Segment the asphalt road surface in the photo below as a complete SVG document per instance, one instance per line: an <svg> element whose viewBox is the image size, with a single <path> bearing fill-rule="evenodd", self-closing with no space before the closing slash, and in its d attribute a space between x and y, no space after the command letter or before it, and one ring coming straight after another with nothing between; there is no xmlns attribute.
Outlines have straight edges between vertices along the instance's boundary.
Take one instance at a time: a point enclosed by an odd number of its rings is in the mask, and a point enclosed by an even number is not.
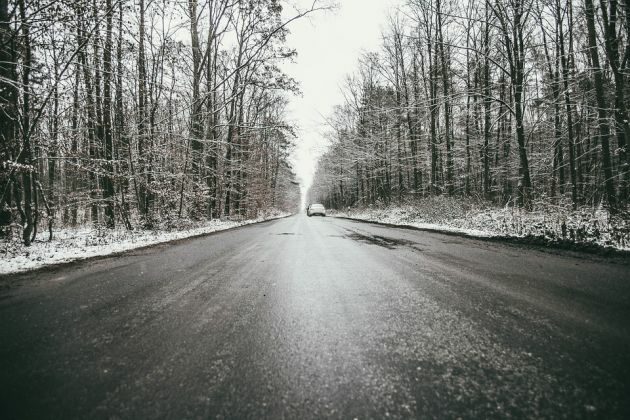
<svg viewBox="0 0 630 420"><path fill-rule="evenodd" d="M171 244L0 280L0 418L393 418L630 418L630 264L582 255L543 251L520 246L330 218L311 218L301 215Z"/></svg>

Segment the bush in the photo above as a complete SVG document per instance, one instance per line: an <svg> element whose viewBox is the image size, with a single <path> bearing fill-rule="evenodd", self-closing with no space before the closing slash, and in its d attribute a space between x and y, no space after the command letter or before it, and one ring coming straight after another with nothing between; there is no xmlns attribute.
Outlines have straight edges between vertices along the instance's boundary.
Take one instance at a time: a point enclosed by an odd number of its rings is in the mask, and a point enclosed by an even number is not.
<svg viewBox="0 0 630 420"><path fill-rule="evenodd" d="M407 224L414 225L429 224L453 230L482 232L497 236L523 237L536 238L554 242L570 242L578 244L589 244L626 249L630 247L630 215L626 214L612 216L603 208L582 207L574 211L569 201L554 205L542 202L535 203L533 209L529 211L516 207L507 206L502 208L481 200L436 196L404 202L397 205L376 205L365 208L349 209L346 214L352 217L394 224Z"/></svg>

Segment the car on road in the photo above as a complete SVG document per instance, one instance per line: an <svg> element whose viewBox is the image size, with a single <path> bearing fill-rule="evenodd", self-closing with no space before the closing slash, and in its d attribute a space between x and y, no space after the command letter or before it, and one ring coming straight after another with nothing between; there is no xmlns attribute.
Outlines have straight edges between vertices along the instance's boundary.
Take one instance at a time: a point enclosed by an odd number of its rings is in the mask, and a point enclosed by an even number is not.
<svg viewBox="0 0 630 420"><path fill-rule="evenodd" d="M307 215L310 217L314 215L326 216L326 211L325 207L321 204L312 204L308 206L307 211Z"/></svg>

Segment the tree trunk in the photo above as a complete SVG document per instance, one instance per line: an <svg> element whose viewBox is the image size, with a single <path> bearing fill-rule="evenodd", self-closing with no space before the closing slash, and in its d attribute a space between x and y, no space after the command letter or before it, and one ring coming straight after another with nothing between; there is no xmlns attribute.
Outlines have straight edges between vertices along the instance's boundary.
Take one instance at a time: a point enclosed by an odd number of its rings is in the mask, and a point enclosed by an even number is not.
<svg viewBox="0 0 630 420"><path fill-rule="evenodd" d="M571 185L571 193L573 208L575 209L578 202L578 188L576 166L576 158L573 119L573 113L568 82L569 76L568 60L565 52L564 35L564 26L561 18L562 14L560 6L560 0L556 0L557 35L558 37L557 41L560 51L560 60L563 83L564 97L564 101L566 110L567 122L567 130L569 154L569 170Z"/></svg>
<svg viewBox="0 0 630 420"><path fill-rule="evenodd" d="M488 7L486 5L485 13L486 17L486 21L484 25L484 54L483 77L483 87L484 127L483 150L483 195L487 200L490 196L490 188L491 184L490 171L490 149L491 127L491 105L492 101L490 79L490 27ZM501 114L498 115L501 119Z"/></svg>
<svg viewBox="0 0 630 420"><path fill-rule="evenodd" d="M111 110L112 106L111 81L112 67L112 28L113 12L111 0L106 0L106 39L104 48L103 63L103 95L104 93L103 104L104 148L105 168L103 176L103 198L105 205L105 223L108 228L114 228L115 224L114 203L114 184L112 178L114 171L112 160L113 160L113 145L112 122Z"/></svg>
<svg viewBox="0 0 630 420"><path fill-rule="evenodd" d="M190 22L190 32L193 63L192 92L190 122L190 134L193 181L192 179L193 191L193 197L192 210L196 217L200 210L201 203L198 196L198 185L201 181L202 175L202 165L203 145L202 141L203 133L203 127L201 117L200 85L201 77L201 53L199 39L197 16L197 0L188 0L188 11Z"/></svg>
<svg viewBox="0 0 630 420"><path fill-rule="evenodd" d="M436 0L437 18L437 30L441 72L442 74L443 99L444 103L445 140L446 146L446 188L449 195L453 195L454 191L454 173L453 148L451 122L450 82L449 71L444 44L443 33L442 26L443 26L441 6L441 0Z"/></svg>
<svg viewBox="0 0 630 420"><path fill-rule="evenodd" d="M27 21L25 0L18 1L23 41L22 82L23 95L22 96L22 119L21 123L22 141L22 150L19 156L18 162L24 166L22 170L22 184L24 195L24 215L25 219L23 225L23 242L25 246L30 246L31 242L31 235L34 230L34 225L32 204L33 198L33 187L32 176L35 169L33 165L30 132L30 88L30 77L32 62L32 54L30 38L30 22Z"/></svg>
<svg viewBox="0 0 630 420"><path fill-rule="evenodd" d="M600 65L595 24L595 12L593 4L593 0L584 0L585 8L585 15L587 24L588 42L592 66L593 80L596 94L599 131L599 138L601 143L602 149L601 157L604 176L604 183L605 193L611 213L617 213L617 205L610 152L610 129L607 112L608 106L605 95L604 89L603 72Z"/></svg>
<svg viewBox="0 0 630 420"><path fill-rule="evenodd" d="M18 114L18 84L16 70L17 53L15 43L16 35L11 28L9 12L9 0L0 0L0 161L9 161L13 159L18 150L16 133ZM0 194L2 194L0 201L0 211L3 215L1 224L9 225L11 221L11 214L9 210L13 201L11 197L14 196L16 202L20 201L20 197L14 195L11 190L19 189L13 170L1 168L0 173Z"/></svg>
<svg viewBox="0 0 630 420"><path fill-rule="evenodd" d="M626 148L628 139L630 138L630 126L629 119L627 114L625 96L625 74L626 70L625 65L621 63L619 51L619 40L617 30L617 0L608 0L609 7L606 11L606 0L600 0L605 38L605 49L609 64L612 71L615 84L615 110L614 114L616 135L617 139L619 184L619 204L622 205L626 204L628 200L628 190L630 179L630 168L628 165L627 152ZM625 11L630 12L630 7L627 3Z"/></svg>
<svg viewBox="0 0 630 420"><path fill-rule="evenodd" d="M150 195L148 181L148 174L147 155L149 151L145 150L148 133L146 121L147 115L147 102L146 83L147 77L145 53L145 39L146 35L145 20L145 0L139 0L139 27L138 64L138 113L137 117L138 137L138 166L137 171L142 178L138 184L137 191L138 208L144 219L145 228L151 225L149 207ZM134 160L131 156L129 160Z"/></svg>

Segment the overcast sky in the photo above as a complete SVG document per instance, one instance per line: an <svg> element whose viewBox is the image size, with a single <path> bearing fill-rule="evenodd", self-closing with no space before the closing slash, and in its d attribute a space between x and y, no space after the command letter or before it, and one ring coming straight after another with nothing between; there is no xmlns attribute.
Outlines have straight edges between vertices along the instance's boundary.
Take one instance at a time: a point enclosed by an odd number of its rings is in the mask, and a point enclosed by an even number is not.
<svg viewBox="0 0 630 420"><path fill-rule="evenodd" d="M310 186L317 159L325 148L325 118L330 116L334 106L344 103L340 89L347 75L354 72L357 66L357 61L362 51L372 51L378 49L381 44L381 29L385 23L389 12L403 0L337 0L338 7L335 11L318 13L310 19L303 19L292 24L288 45L297 50L298 56L295 63L283 66L286 72L300 83L303 97L292 97L290 107L290 118L300 128L297 141L297 149L294 156L295 168L304 188ZM297 0L298 3L310 4L313 0Z"/></svg>

